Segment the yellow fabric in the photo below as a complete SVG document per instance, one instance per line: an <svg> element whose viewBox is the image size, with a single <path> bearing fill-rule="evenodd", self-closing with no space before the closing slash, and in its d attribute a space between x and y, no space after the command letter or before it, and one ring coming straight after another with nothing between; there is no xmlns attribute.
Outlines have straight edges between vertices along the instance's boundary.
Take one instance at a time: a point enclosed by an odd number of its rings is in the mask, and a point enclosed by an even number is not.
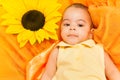
<svg viewBox="0 0 120 80"><path fill-rule="evenodd" d="M26 68L26 72L27 70L26 75L26 80L40 80L41 76L43 72L48 59L50 52L58 42L55 43L50 46L52 47L50 47L46 50L44 51L40 54L39 54L36 56L30 61L29 62Z"/></svg>
<svg viewBox="0 0 120 80"><path fill-rule="evenodd" d="M57 62L57 71L53 79L54 80L106 80L104 70L105 69L104 64L104 51L102 46L98 45L95 44L93 40L90 39L90 40L85 41L79 44L73 45L69 45L63 42L60 42L60 44L58 44L59 48L59 52Z"/></svg>

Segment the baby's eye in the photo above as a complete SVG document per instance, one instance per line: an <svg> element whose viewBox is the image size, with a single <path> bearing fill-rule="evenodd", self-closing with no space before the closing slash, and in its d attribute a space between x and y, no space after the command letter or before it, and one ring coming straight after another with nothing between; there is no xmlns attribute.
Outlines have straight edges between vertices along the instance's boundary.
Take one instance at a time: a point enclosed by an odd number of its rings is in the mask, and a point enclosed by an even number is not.
<svg viewBox="0 0 120 80"><path fill-rule="evenodd" d="M70 26L70 24L66 24L68 23L62 25L66 26Z"/></svg>
<svg viewBox="0 0 120 80"><path fill-rule="evenodd" d="M83 27L83 25L82 24L78 24L79 27Z"/></svg>

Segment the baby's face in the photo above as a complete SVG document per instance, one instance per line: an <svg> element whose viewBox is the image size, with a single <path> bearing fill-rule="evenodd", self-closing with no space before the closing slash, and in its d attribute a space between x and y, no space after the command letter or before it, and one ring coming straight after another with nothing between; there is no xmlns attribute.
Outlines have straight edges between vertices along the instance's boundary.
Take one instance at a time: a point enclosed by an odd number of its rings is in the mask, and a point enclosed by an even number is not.
<svg viewBox="0 0 120 80"><path fill-rule="evenodd" d="M76 44L86 40L90 38L89 37L91 33L91 24L92 24L89 13L85 10L80 8L79 8L72 7L68 8L65 12L63 16L63 18L61 26L61 36L63 40L64 41L68 43L74 45L72 44Z"/></svg>

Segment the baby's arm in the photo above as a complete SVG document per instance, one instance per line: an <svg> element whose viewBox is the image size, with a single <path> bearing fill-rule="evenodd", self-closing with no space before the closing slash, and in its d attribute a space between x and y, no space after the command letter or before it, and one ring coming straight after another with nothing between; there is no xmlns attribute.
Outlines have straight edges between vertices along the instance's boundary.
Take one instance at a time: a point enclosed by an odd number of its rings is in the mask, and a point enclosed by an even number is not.
<svg viewBox="0 0 120 80"><path fill-rule="evenodd" d="M107 53L105 51L105 72L108 79L109 80L120 80L120 73L116 66L115 65L112 61Z"/></svg>
<svg viewBox="0 0 120 80"><path fill-rule="evenodd" d="M51 80L53 77L56 71L56 63L57 65L56 61L57 62L58 48L54 48L50 54L48 61L46 65L45 71L42 76L41 80Z"/></svg>

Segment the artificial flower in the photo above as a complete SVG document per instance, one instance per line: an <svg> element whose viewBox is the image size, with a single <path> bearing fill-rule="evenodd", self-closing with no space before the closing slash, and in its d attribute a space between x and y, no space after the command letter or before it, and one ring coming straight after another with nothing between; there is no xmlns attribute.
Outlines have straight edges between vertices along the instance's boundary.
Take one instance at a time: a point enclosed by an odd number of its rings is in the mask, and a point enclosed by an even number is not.
<svg viewBox="0 0 120 80"><path fill-rule="evenodd" d="M20 44L20 47L22 47L29 41L31 44L32 46L37 40L40 44L43 40L47 39L47 40L51 39L56 40L58 39L56 32L56 29L58 29L58 25L56 23L61 19L61 15L58 10L61 6L58 2L57 4L57 0L1 0L1 2L3 6L7 13L2 16L2 20L3 19L5 20L0 24L8 26L6 32L12 34L17 34L17 39Z"/></svg>

